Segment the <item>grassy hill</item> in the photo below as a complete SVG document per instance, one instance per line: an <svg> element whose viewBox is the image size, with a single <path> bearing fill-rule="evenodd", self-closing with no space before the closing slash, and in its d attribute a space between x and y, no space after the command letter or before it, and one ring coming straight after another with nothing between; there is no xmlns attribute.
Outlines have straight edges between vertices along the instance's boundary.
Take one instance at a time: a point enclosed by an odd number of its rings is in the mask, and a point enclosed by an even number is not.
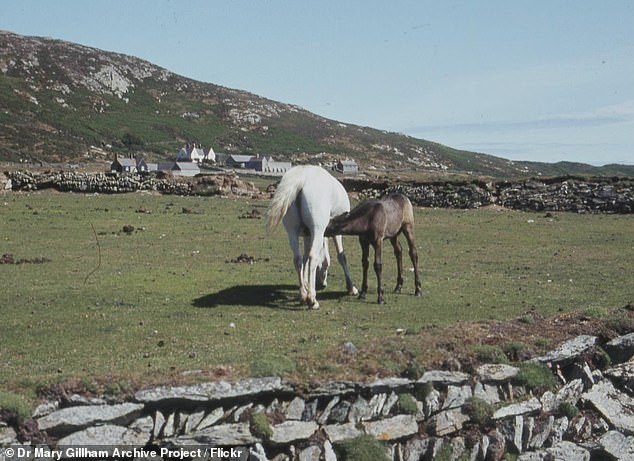
<svg viewBox="0 0 634 461"><path fill-rule="evenodd" d="M599 168L578 164L541 164L511 161L489 155L457 150L437 143L371 128L347 124L321 117L296 106L274 101L246 92L185 78L141 59L53 39L22 36L0 30L0 161L65 162L111 159L115 153L142 152L152 160L171 159L184 143L195 143L213 147L217 152L236 153L258 153L296 162L319 161L325 162L344 157L355 158L364 170L389 171L406 171L410 173L469 173L492 176L575 173L622 175L634 174L634 167L621 165Z"/></svg>

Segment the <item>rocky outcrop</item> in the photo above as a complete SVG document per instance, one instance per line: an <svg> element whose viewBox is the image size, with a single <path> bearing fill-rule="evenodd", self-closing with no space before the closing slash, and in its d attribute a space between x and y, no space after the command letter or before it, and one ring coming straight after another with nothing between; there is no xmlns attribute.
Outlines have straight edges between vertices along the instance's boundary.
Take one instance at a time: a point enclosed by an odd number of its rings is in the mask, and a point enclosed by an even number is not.
<svg viewBox="0 0 634 461"><path fill-rule="evenodd" d="M34 420L40 429L56 440L57 449L98 446L112 450L137 449L132 455L166 459L188 455L209 459L337 461L339 444L369 437L383 443L387 458L397 461L445 459L460 459L478 461L500 460L508 452L521 461L546 460L634 460L634 401L631 384L634 380L634 347L628 335L609 342L607 349L614 364L600 371L585 361L597 350L598 338L589 336L575 338L531 362L547 364L559 378L559 386L553 390L536 391L540 386L527 387L520 378L524 365L484 364L471 373L428 370L418 379L392 378L363 383L343 381L298 388L279 378L254 378L232 383L222 381L175 387L162 387L139 390L125 402L112 402L107 399L66 398L63 402L48 402L35 409ZM17 440L20 432L6 425L0 427L0 446L29 446L29 440ZM628 362L617 363L625 356Z"/></svg>

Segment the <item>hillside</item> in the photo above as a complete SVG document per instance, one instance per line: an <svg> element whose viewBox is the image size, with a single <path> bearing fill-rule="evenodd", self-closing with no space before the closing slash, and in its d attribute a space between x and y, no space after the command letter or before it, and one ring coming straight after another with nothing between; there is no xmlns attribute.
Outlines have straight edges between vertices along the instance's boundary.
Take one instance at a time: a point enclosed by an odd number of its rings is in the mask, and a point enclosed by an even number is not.
<svg viewBox="0 0 634 461"><path fill-rule="evenodd" d="M0 162L75 162L111 159L115 153L141 152L155 160L171 158L182 145L191 142L213 147L216 152L237 153L258 153L296 162L304 162L318 158L326 161L344 157L355 158L363 170L459 173L469 172L479 175L502 176L573 173L634 175L634 167L618 166L597 168L580 164L551 165L509 161L495 156L462 151L428 141L366 127L351 125L321 117L296 106L274 101L246 92L189 79L140 59L54 39L22 36L0 30Z"/></svg>

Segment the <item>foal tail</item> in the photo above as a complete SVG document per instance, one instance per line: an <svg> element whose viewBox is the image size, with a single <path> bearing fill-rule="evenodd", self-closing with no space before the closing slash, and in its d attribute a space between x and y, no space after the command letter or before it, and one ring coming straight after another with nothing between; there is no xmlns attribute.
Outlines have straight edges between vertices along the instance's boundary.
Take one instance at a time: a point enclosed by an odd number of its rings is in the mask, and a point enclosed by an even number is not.
<svg viewBox="0 0 634 461"><path fill-rule="evenodd" d="M266 227L269 233L276 227L285 215L288 209L304 186L304 174L301 168L296 167L289 170L282 178L274 195L267 211L266 221Z"/></svg>

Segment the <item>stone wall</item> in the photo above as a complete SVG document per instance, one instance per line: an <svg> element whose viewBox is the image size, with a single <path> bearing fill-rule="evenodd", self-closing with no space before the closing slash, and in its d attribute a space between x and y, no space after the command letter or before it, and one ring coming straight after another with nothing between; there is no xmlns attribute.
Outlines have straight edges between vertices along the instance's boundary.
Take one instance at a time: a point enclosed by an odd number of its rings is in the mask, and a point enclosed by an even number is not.
<svg viewBox="0 0 634 461"><path fill-rule="evenodd" d="M612 340L599 349L597 336L581 336L566 342L555 350L531 361L548 365L560 383L552 390L530 391L518 381L519 367L500 364L481 365L473 374L444 371L427 371L418 379L393 378L377 380L369 383L337 382L297 387L277 377L249 379L233 383L221 381L176 387L163 387L140 390L124 401L108 398L90 398L74 395L40 405L35 411L31 427L36 441L59 447L137 447L155 451L159 460L168 458L166 450L203 450L218 446L226 449L223 455L205 459L338 461L338 444L368 435L382 442L387 459L397 461L448 460L499 461L505 453L513 453L521 461L546 460L634 460L634 333ZM0 428L0 446L31 446L24 433L6 425ZM484 416L473 410L476 402L492 410ZM604 364L604 369L594 367L596 363Z"/></svg>
<svg viewBox="0 0 634 461"><path fill-rule="evenodd" d="M425 207L470 209L490 205L498 205L517 210L536 211L569 211L583 213L634 213L634 179L616 178L598 178L588 179L573 177L551 178L493 182L473 181L435 181L412 184L391 185L387 183L355 178L343 178L343 184L349 192L359 192L361 198L377 197L389 192L398 190L406 194L415 205ZM109 173L87 174L71 172L38 173L16 171L4 173L5 189L16 191L27 191L51 188L61 191L92 193L117 193L147 190L168 194L190 195L201 194L215 194L249 196L265 196L251 183L242 181L232 174L205 175L196 178L158 177L154 175L134 175Z"/></svg>
<svg viewBox="0 0 634 461"><path fill-rule="evenodd" d="M398 191L405 193L415 205L425 207L469 209L489 205L498 205L517 210L536 211L554 211L630 213L634 212L634 179L600 178L587 179L571 177L559 177L546 179L532 179L517 181L486 182L474 180L470 182L460 181L433 182L401 185L395 186L384 182L372 183L361 180L343 180L347 190L359 192L362 198L377 197L389 192Z"/></svg>
<svg viewBox="0 0 634 461"><path fill-rule="evenodd" d="M194 178L182 178L161 174L147 174L143 175L111 173L98 173L94 174L70 172L56 172L38 173L19 171L5 172L5 189L15 191L30 191L52 189L62 192L97 193L122 193L140 191L154 191L164 194L189 195L201 194L212 195L216 194L246 196L251 197L260 195L259 190L251 183L240 180L233 174L223 174L207 175Z"/></svg>

